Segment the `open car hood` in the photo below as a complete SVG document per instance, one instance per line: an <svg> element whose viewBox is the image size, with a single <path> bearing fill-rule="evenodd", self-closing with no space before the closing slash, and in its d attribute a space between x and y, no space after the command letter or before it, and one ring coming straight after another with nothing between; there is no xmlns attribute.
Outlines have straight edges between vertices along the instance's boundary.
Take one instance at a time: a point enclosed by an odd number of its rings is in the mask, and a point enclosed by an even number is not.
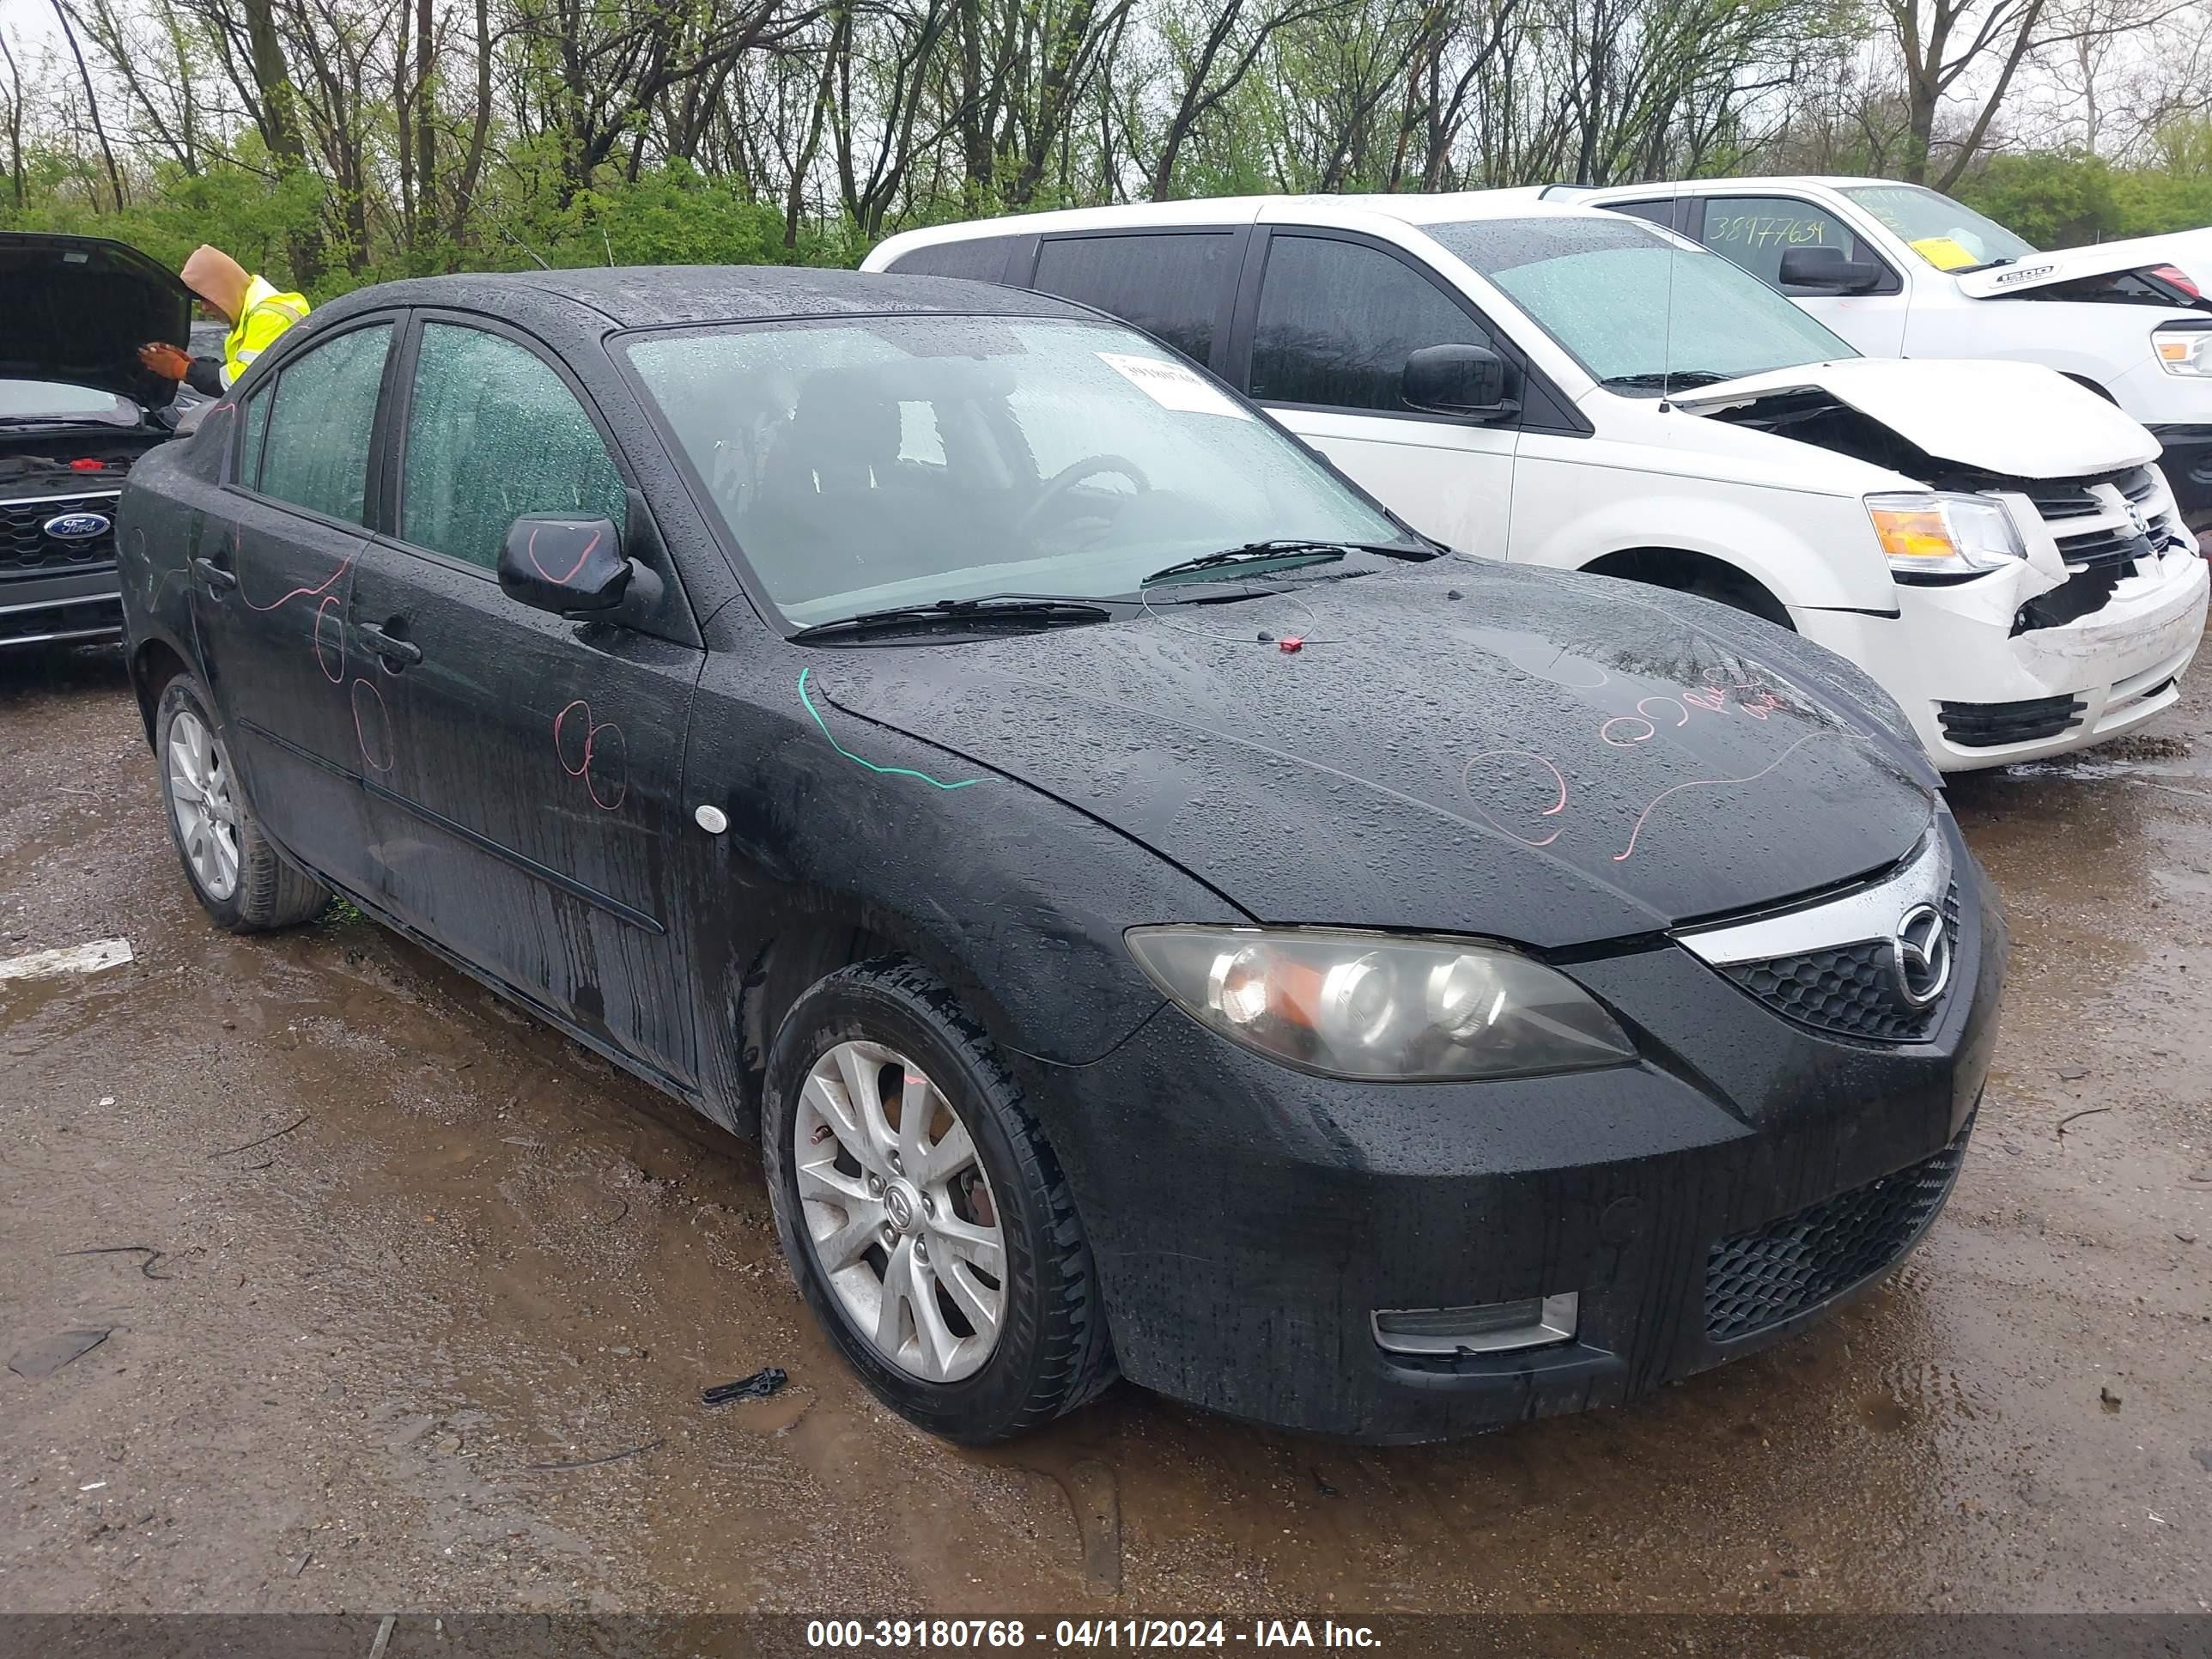
<svg viewBox="0 0 2212 1659"><path fill-rule="evenodd" d="M1270 594L1228 604L1172 605L1130 620L944 648L870 648L810 653L807 696L842 741L862 748L871 722L937 748L948 810L988 811L993 790L1025 784L1118 830L1261 921L1488 934L1549 948L1650 934L1696 918L1747 910L1884 869L1913 848L1937 812L1931 772L1911 738L1869 714L1856 669L1798 638L1709 601L1601 578L1449 556L1430 564L1351 577L1268 578Z"/></svg>
<svg viewBox="0 0 2212 1659"><path fill-rule="evenodd" d="M2130 468L2158 459L2160 446L2138 422L2104 399L2042 365L1991 360L1857 358L1803 365L1731 380L1672 396L1676 407L1702 414L1740 408L1764 398L1820 392L1890 429L1929 456L1963 466L2014 478L2075 477Z"/></svg>
<svg viewBox="0 0 2212 1659"><path fill-rule="evenodd" d="M2057 284L2124 271L2172 265L2188 275L2203 292L2212 295L2212 228L2148 236L2025 256L2014 264L1957 275L1960 291L1972 298L2000 298Z"/></svg>
<svg viewBox="0 0 2212 1659"><path fill-rule="evenodd" d="M173 385L144 368L137 356L140 346L157 340L186 347L194 299L179 278L146 255L118 241L87 236L0 232L0 377L63 382L114 392L151 409L169 402Z"/></svg>

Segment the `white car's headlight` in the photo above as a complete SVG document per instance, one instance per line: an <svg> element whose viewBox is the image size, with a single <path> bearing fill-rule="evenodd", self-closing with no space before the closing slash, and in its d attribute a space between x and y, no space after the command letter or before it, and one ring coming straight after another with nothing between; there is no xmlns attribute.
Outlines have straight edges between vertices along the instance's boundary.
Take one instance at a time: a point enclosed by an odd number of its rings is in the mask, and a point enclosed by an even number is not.
<svg viewBox="0 0 2212 1659"><path fill-rule="evenodd" d="M1222 928L1175 925L1133 928L1125 935L1136 960L1155 983L1200 1022L1241 1046L1300 1069L1338 1078L1402 1080L1491 1079L1607 1066L1634 1059L1635 1050L1606 1010L1566 977L1501 945L1442 938L1414 938L1324 929Z"/></svg>
<svg viewBox="0 0 2212 1659"><path fill-rule="evenodd" d="M2154 350L2161 366L2168 374L2195 377L2212 377L2212 325L2194 322L2164 325L2155 330L2152 337Z"/></svg>
<svg viewBox="0 0 2212 1659"><path fill-rule="evenodd" d="M1936 492L1903 492L1868 495L1865 504L1894 577L1901 580L1953 579L1982 574L2025 557L2025 547L2009 514L2000 502L1973 495Z"/></svg>

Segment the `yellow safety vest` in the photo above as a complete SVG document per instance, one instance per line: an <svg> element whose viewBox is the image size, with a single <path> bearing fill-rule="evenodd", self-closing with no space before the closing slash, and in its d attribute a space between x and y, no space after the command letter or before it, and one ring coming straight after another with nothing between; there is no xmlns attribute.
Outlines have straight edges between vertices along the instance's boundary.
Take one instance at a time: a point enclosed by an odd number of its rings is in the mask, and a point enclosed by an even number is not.
<svg viewBox="0 0 2212 1659"><path fill-rule="evenodd" d="M222 383L226 390L232 386L252 362L291 325L307 316L311 308L304 295L296 292L281 293L258 274L251 279L240 319L226 338Z"/></svg>

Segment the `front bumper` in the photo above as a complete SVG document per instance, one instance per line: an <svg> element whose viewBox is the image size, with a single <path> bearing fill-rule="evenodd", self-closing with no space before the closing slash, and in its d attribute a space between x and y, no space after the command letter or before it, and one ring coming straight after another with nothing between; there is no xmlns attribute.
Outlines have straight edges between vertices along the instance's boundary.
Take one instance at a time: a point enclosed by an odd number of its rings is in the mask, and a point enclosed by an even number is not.
<svg viewBox="0 0 2212 1659"><path fill-rule="evenodd" d="M1961 903L1954 987L1926 1042L1885 1045L1826 1036L1790 1022L1671 942L1568 969L1617 1012L1647 1059L1633 1066L1559 1078L1452 1085L1367 1085L1305 1077L1224 1042L1170 1006L1105 1058L1079 1068L1014 1061L1060 1152L1097 1261L1121 1369L1136 1382L1216 1411L1279 1425L1375 1441L1426 1441L1617 1402L1778 1340L1869 1287L1911 1245L1948 1190L1946 1149L1962 1148L1993 1043L2005 934L1992 899L1948 822ZM1385 1352L1371 1323L1376 1310L1464 1307L1573 1292L1580 1298L1574 1338L1541 1348L1429 1359ZM1814 1237L1859 1252L1794 1303L1760 1280L1796 1272Z"/></svg>
<svg viewBox="0 0 2212 1659"><path fill-rule="evenodd" d="M2175 547L2139 574L2124 579L2100 610L2057 626L2013 632L2034 574L2025 566L1948 587L1899 586L1896 618L1816 610L1792 613L1801 633L1856 661L1898 700L1936 764L1946 772L1986 768L2078 750L2118 737L2172 706L2202 640L2212 580L2204 558Z"/></svg>
<svg viewBox="0 0 2212 1659"><path fill-rule="evenodd" d="M48 643L92 643L121 637L122 616L118 572L112 562L104 565L0 578L0 650Z"/></svg>

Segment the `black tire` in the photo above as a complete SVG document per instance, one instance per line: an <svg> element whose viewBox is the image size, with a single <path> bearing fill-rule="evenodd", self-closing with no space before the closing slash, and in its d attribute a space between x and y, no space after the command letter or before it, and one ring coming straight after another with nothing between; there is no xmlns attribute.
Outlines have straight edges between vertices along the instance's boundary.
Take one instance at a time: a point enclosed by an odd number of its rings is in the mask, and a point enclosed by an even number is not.
<svg viewBox="0 0 2212 1659"><path fill-rule="evenodd" d="M1093 1263L1066 1180L1036 1120L986 1036L945 986L920 968L896 958L882 958L836 971L801 994L781 1025L769 1055L762 1128L763 1155L779 1234L792 1273L814 1315L872 1393L908 1420L937 1435L969 1445L999 1442L1040 1425L1097 1397L1118 1377ZM854 1322L826 1280L807 1235L794 1170L792 1127L811 1067L839 1042L874 1042L910 1058L935 1083L971 1139L997 1204L1006 1255L1006 1308L997 1346L973 1375L954 1382L927 1382L890 1364Z"/></svg>
<svg viewBox="0 0 2212 1659"><path fill-rule="evenodd" d="M218 926L236 933L258 933L295 926L315 918L329 903L329 890L285 860L264 832L233 767L224 737L208 709L208 700L189 674L179 672L165 684L157 700L155 725L156 757L161 795L172 841L195 896ZM231 799L238 861L234 888L220 897L204 884L185 845L172 772L172 738L179 714L188 714L201 723L232 782Z"/></svg>

